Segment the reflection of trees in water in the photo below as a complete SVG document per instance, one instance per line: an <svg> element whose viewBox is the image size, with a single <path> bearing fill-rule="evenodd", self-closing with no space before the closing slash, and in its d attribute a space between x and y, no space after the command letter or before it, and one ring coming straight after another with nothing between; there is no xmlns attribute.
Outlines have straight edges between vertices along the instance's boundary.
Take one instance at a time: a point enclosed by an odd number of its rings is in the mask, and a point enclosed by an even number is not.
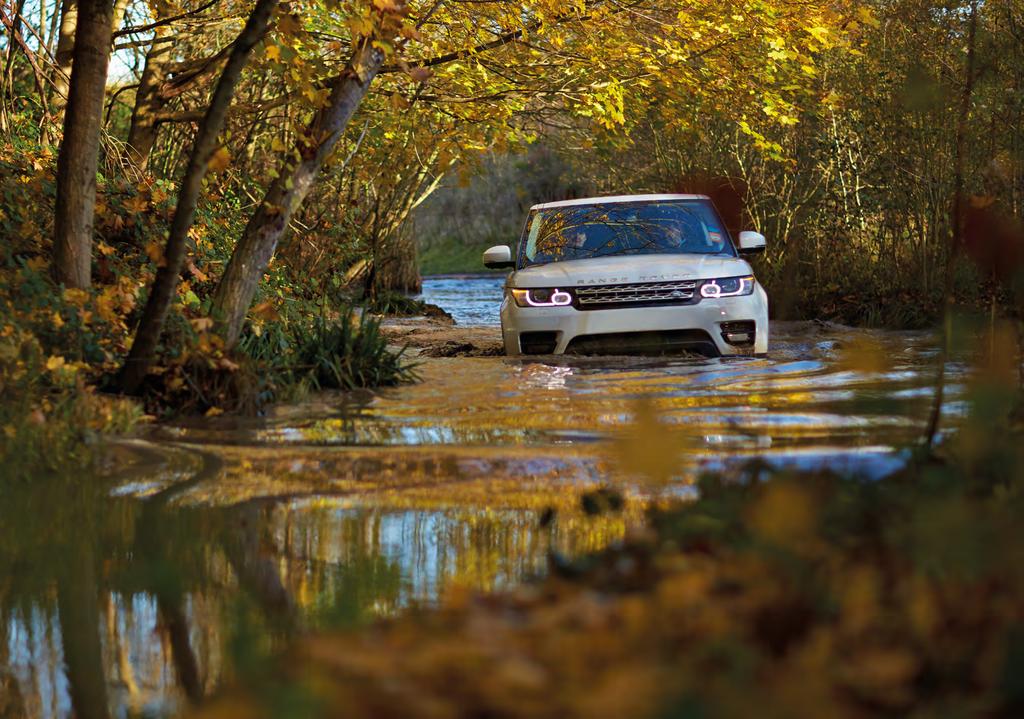
<svg viewBox="0 0 1024 719"><path fill-rule="evenodd" d="M189 543L203 542L214 523L175 512L158 511L156 504L109 497L110 484L89 476L38 478L31 484L5 487L5 506L12 510L0 525L0 573L15 580L0 591L0 622L15 638L12 654L4 664L17 674L30 716L54 716L73 712L76 717L109 717L111 705L139 708L152 696L174 695L168 667L177 667L190 696L195 697L199 662L193 653L188 631L196 616L184 606L185 596L201 586L204 575L179 540L189 536ZM155 630L161 641L152 642Z"/></svg>
<svg viewBox="0 0 1024 719"><path fill-rule="evenodd" d="M278 545L292 547L286 568L296 596L322 597L345 586L322 584L327 577L308 571L317 565L344 568L362 568L367 588L377 595L376 610L387 614L410 601L432 601L448 587L458 586L489 590L520 579L543 568L550 542L561 551L574 553L598 548L622 537L626 521L618 517L587 518L567 514L549 530L538 530L536 511L472 507L384 509L346 506L344 500L313 499L301 504L278 504L270 521ZM385 583L382 588L370 581L374 578Z"/></svg>
<svg viewBox="0 0 1024 719"><path fill-rule="evenodd" d="M217 685L224 670L227 641L241 596L248 599L264 651L299 625L354 622L366 616L391 614L412 600L431 600L451 584L485 589L500 586L542 567L548 538L537 530L536 510L426 509L409 506L389 510L349 507L341 499L295 498L252 500L225 507L182 506L179 500L197 485L175 484L143 500L110 496L110 483L88 477L53 478L5 491L3 520L0 528L0 681L18 689L3 692L0 715L109 717L113 711L165 713L187 701L198 702ZM590 549L622 535L622 521L611 519L578 526L567 516L551 531L558 546ZM228 477L220 470L200 477L196 484ZM443 461L431 471L454 471Z"/></svg>

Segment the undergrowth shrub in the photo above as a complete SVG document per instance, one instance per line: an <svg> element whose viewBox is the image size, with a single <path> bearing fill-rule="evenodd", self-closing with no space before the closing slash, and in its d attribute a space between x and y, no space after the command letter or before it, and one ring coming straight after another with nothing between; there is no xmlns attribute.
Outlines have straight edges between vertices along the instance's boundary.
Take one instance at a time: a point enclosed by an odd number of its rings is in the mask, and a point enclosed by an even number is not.
<svg viewBox="0 0 1024 719"><path fill-rule="evenodd" d="M48 355L35 335L4 322L0 328L0 466L5 477L10 479L28 477L40 471L53 471L82 465L90 460L95 439L101 435L128 433L141 417L141 409L135 401L100 394L86 382L87 371L82 363L69 362L62 356Z"/></svg>
<svg viewBox="0 0 1024 719"><path fill-rule="evenodd" d="M338 319L319 317L274 325L256 334L250 326L240 342L240 350L250 359L264 364L286 384L313 389L347 389L394 385L416 379L414 366L408 362L403 350L394 351L380 331L379 322L368 316L359 317L352 311L343 311Z"/></svg>

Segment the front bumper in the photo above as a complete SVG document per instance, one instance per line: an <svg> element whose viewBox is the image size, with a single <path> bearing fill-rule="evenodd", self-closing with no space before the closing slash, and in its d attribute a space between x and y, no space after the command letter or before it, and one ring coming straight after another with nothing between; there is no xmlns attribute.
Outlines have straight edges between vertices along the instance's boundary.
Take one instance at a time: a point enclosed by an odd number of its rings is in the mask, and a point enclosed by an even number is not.
<svg viewBox="0 0 1024 719"><path fill-rule="evenodd" d="M624 355L664 338L666 350L674 349L673 342L678 341L680 347L689 343L693 348L706 354L731 355L765 354L768 348L768 303L766 294L758 283L751 295L725 298L702 298L698 304L594 310L577 310L574 306L554 307L519 307L507 295L501 305L501 321L506 355L577 352L586 354L589 348L601 346L607 348L621 342ZM744 322L753 322L754 342L742 342L743 331ZM641 340L635 344L628 341L631 336ZM610 341L601 343L602 336Z"/></svg>

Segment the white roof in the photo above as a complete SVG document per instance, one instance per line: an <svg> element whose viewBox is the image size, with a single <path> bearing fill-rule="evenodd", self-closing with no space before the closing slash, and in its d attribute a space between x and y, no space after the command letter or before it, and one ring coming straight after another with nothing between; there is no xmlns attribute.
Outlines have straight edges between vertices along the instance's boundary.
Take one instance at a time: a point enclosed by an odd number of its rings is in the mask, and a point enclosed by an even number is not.
<svg viewBox="0 0 1024 719"><path fill-rule="evenodd" d="M537 204L530 209L543 209L566 206L629 202L682 200L711 199L707 196L696 194L644 194L640 195L627 195L584 198Z"/></svg>

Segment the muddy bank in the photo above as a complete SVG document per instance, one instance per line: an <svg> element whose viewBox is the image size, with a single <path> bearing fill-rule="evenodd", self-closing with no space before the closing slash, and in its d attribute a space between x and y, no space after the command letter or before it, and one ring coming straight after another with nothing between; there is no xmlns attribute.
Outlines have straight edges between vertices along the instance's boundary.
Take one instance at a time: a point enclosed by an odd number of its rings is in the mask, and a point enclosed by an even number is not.
<svg viewBox="0 0 1024 719"><path fill-rule="evenodd" d="M430 317L413 317L411 318L392 318L384 320L381 325L381 330L392 344L407 347L411 354L427 357L471 357L498 356L503 354L500 326L460 326L453 323L450 319Z"/></svg>

